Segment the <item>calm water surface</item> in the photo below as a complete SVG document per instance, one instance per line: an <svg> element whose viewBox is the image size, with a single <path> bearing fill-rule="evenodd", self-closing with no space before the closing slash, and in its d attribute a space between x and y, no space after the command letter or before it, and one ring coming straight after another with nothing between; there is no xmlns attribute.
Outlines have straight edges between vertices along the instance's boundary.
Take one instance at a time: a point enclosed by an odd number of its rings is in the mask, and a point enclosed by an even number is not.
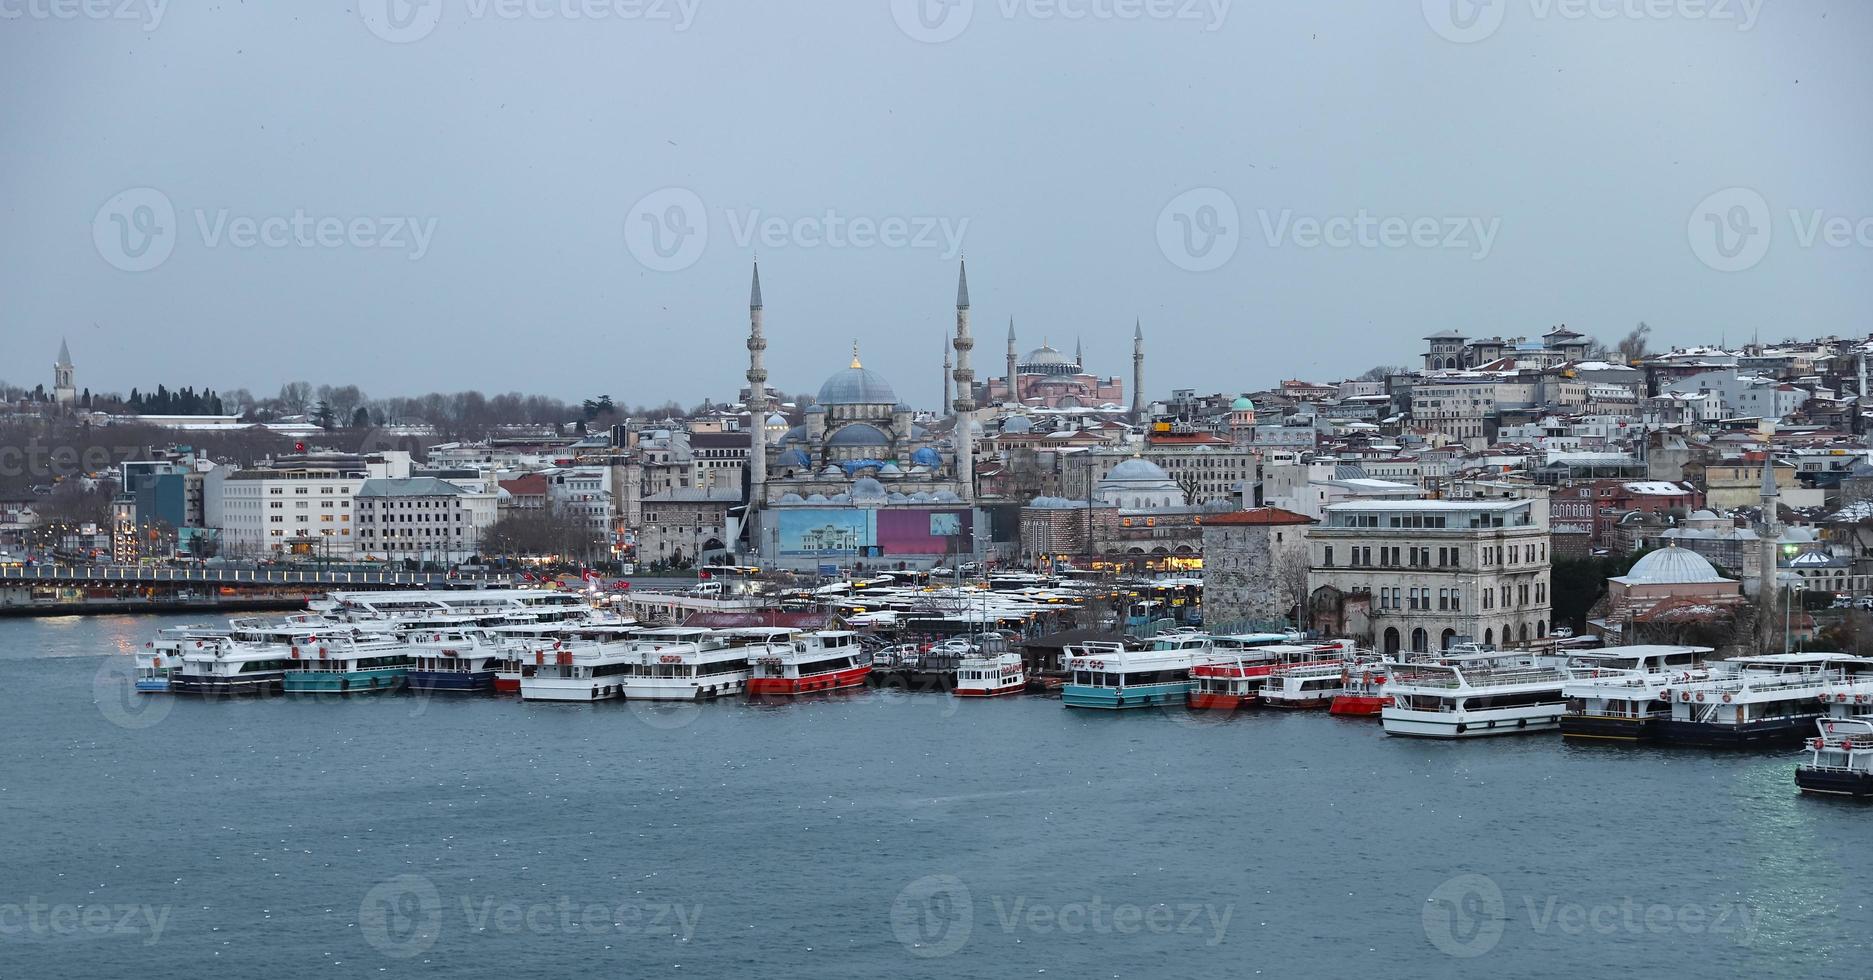
<svg viewBox="0 0 1873 980"><path fill-rule="evenodd" d="M0 675L7 747L0 765L0 976L266 977L927 977L1550 976L1865 977L1873 974L1873 807L1797 797L1790 755L1574 748L1549 735L1444 744L1383 738L1376 725L1315 715L1245 714L1216 724L1169 711L1095 716L1029 697L981 703L886 691L770 705L570 706L399 697L211 702L128 694L129 656L165 619L0 620Z"/></svg>

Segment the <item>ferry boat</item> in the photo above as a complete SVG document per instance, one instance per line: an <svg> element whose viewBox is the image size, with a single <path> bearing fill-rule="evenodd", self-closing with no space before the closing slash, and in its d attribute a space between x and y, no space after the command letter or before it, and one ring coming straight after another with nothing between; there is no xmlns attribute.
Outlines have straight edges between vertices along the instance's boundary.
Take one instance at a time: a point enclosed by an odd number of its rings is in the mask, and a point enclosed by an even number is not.
<svg viewBox="0 0 1873 980"><path fill-rule="evenodd" d="M642 658L630 638L637 630L623 627L595 627L570 630L549 644L532 649L531 673L521 676L518 692L523 700L575 702L592 702L623 697L625 679L635 671Z"/></svg>
<svg viewBox="0 0 1873 980"><path fill-rule="evenodd" d="M1579 651L1570 654L1569 679L1562 691L1569 700L1559 728L1564 738L1636 742L1651 739L1657 721L1670 715L1670 687L1709 679L1709 671L1702 666L1703 657L1714 651L1708 647L1657 645L1634 645Z"/></svg>
<svg viewBox="0 0 1873 980"><path fill-rule="evenodd" d="M160 631L155 639L146 643L144 650L135 653L134 687L136 691L146 693L165 693L171 689L171 676L181 669L184 656L189 652L206 649L229 636L229 629L195 625L166 628Z"/></svg>
<svg viewBox="0 0 1873 980"><path fill-rule="evenodd" d="M320 633L309 635L291 645L283 679L283 689L287 694L350 693L371 693L397 690L405 685L412 658L410 647L399 638L388 635L372 635L334 626Z"/></svg>
<svg viewBox="0 0 1873 980"><path fill-rule="evenodd" d="M765 643L765 633L746 635L738 630L716 631L694 627L668 627L641 631L633 640L640 657L635 671L622 677L622 697L635 700L696 701L739 694L745 690L750 675L749 652Z"/></svg>
<svg viewBox="0 0 1873 980"><path fill-rule="evenodd" d="M767 635L762 643L766 650L758 655L751 649L751 675L746 689L750 695L789 695L840 690L864 685L872 667L872 656L859 645L857 634L847 631L804 632L784 629L758 629Z"/></svg>
<svg viewBox="0 0 1873 980"><path fill-rule="evenodd" d="M170 689L173 693L210 696L267 695L281 693L292 645L320 628L336 628L334 624L278 623L257 619L231 620L227 637L194 639L184 651L181 665L170 674Z"/></svg>
<svg viewBox="0 0 1873 980"><path fill-rule="evenodd" d="M584 630L588 636L597 635L596 631L608 631L613 637L628 637L638 630L634 619L600 614L581 620L550 620L543 622L522 621L484 627L482 631L500 646L494 668L494 690L498 693L520 693L522 680L535 672L540 654L550 652L555 642L565 641L577 631Z"/></svg>
<svg viewBox="0 0 1873 980"><path fill-rule="evenodd" d="M1557 729L1567 706L1563 690L1568 676L1562 666L1546 658L1524 653L1486 651L1443 655L1435 659L1388 662L1385 685L1393 701L1380 712L1384 732L1391 735L1437 738L1463 738L1524 733Z"/></svg>
<svg viewBox="0 0 1873 980"><path fill-rule="evenodd" d="M1026 689L1027 678L1024 659L1013 651L992 654L984 653L965 657L958 667L954 695L958 697L993 697L1020 693Z"/></svg>
<svg viewBox="0 0 1873 980"><path fill-rule="evenodd" d="M1284 662L1270 671L1260 690L1260 703L1270 707L1294 709L1318 709L1330 707L1334 698L1343 693L1352 648L1349 642L1313 646L1273 648L1282 652Z"/></svg>
<svg viewBox="0 0 1873 980"><path fill-rule="evenodd" d="M1711 663L1709 679L1671 686L1670 716L1657 718L1651 727L1656 742L1707 747L1736 747L1794 741L1804 736L1819 719L1846 715L1853 705L1832 701L1831 695L1844 686L1873 680L1873 660L1836 653L1789 653L1741 657Z"/></svg>
<svg viewBox="0 0 1873 980"><path fill-rule="evenodd" d="M1343 672L1342 691L1333 698L1328 713L1337 716L1378 718L1392 700L1385 688L1387 665L1377 658L1350 662Z"/></svg>
<svg viewBox="0 0 1873 980"><path fill-rule="evenodd" d="M1808 757L1796 768L1795 781L1799 790L1807 793L1847 796L1862 799L1873 798L1873 716L1864 715L1850 718L1833 718L1817 721L1819 736L1807 741Z"/></svg>
<svg viewBox="0 0 1873 980"><path fill-rule="evenodd" d="M406 676L409 687L416 691L480 694L494 691L496 666L503 654L502 646L479 630L457 628L405 634L412 660Z"/></svg>
<svg viewBox="0 0 1873 980"><path fill-rule="evenodd" d="M1281 657L1277 647L1293 639L1294 634L1274 633L1218 635L1210 639L1215 661L1194 666L1191 670L1191 685L1186 698L1187 706L1195 710L1216 710L1231 711L1254 704L1269 673L1279 665Z"/></svg>
<svg viewBox="0 0 1873 980"><path fill-rule="evenodd" d="M1094 642L1064 649L1063 658L1068 677L1062 688L1063 706L1115 710L1187 703L1193 669L1214 659L1214 651L1210 636L1191 633L1175 633L1156 636L1149 649L1131 650L1118 643Z"/></svg>

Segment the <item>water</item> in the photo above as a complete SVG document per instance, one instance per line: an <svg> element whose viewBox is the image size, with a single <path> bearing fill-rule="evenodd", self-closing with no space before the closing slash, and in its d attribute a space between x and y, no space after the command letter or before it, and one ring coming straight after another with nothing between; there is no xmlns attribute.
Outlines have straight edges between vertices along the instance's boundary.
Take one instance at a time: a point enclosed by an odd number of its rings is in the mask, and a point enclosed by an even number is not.
<svg viewBox="0 0 1873 980"><path fill-rule="evenodd" d="M565 978L570 976L921 977L1228 977L1867 976L1873 969L1873 807L1798 797L1789 755L1574 748L1549 735L1446 744L1383 738L1374 723L1261 712L1210 724L1172 712L1087 715L1038 698L977 702L884 691L774 705L534 705L505 700L198 701L126 694L129 652L168 619L0 620L0 673L8 748L0 765L0 976Z"/></svg>

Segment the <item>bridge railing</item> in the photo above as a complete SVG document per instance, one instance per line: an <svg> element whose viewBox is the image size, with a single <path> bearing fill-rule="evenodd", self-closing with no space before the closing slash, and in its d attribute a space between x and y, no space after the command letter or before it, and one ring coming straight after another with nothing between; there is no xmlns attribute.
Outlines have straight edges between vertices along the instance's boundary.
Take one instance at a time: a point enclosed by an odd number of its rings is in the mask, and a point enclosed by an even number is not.
<svg viewBox="0 0 1873 980"><path fill-rule="evenodd" d="M36 565L0 567L0 582L135 583L179 583L209 585L311 585L341 587L348 585L366 586L483 585L511 585L517 580L511 575L465 576L436 573L385 571L311 571L279 569L196 568L120 565Z"/></svg>

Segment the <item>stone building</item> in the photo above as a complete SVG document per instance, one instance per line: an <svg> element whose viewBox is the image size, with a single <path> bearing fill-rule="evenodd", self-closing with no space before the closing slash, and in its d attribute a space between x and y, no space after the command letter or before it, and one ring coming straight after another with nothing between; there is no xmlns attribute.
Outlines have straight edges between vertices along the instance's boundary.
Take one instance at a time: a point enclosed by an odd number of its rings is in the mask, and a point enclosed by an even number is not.
<svg viewBox="0 0 1873 980"><path fill-rule="evenodd" d="M1202 529L1205 621L1213 625L1247 621L1268 622L1285 618L1305 594L1307 582L1307 530L1315 521L1303 515L1277 508L1265 507L1248 510L1204 515Z"/></svg>

